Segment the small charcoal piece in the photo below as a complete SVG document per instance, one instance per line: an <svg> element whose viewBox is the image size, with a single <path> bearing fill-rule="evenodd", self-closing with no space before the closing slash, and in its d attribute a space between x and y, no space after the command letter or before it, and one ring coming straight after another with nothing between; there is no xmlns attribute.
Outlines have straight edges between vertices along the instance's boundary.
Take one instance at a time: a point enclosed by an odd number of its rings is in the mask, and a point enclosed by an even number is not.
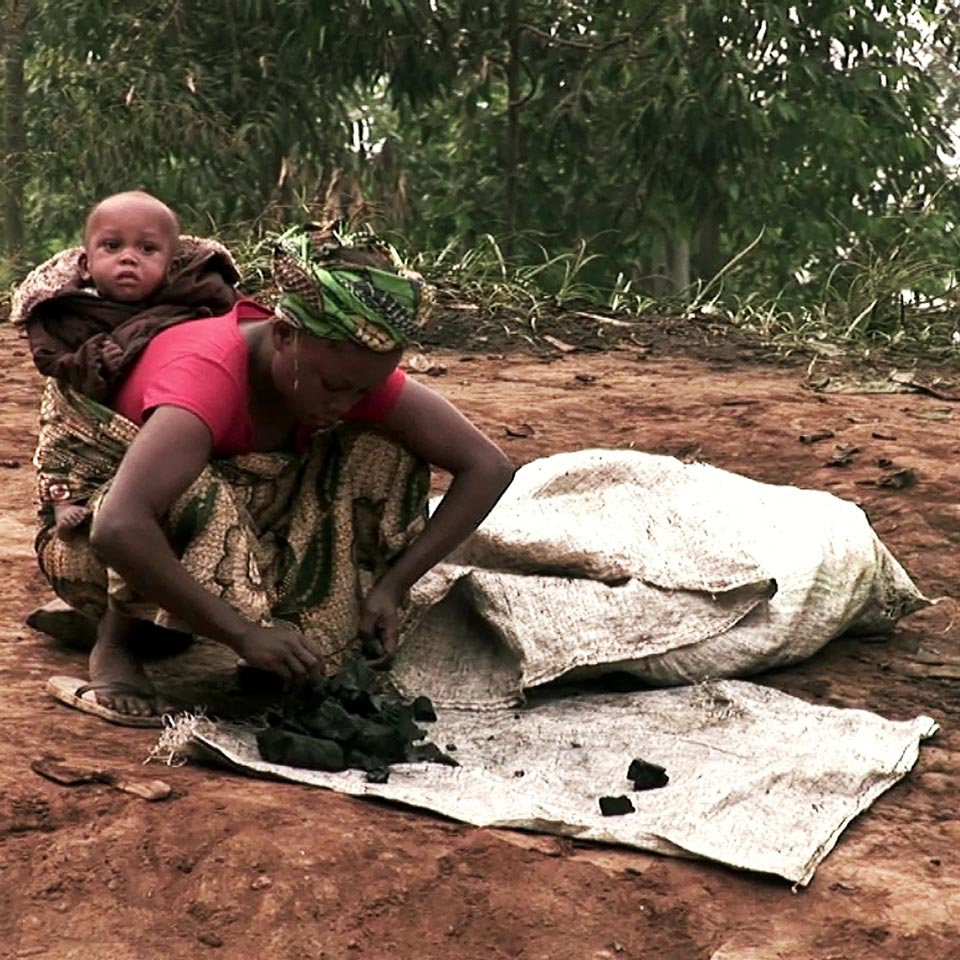
<svg viewBox="0 0 960 960"><path fill-rule="evenodd" d="M407 743L399 731L388 725L371 720L363 720L352 745L360 752L376 757L385 762L401 762L405 759Z"/></svg>
<svg viewBox="0 0 960 960"><path fill-rule="evenodd" d="M623 815L634 812L635 808L629 798L624 795L615 797L609 796L599 797L599 803L600 809L603 816L616 816Z"/></svg>
<svg viewBox="0 0 960 960"><path fill-rule="evenodd" d="M406 758L407 762L432 762L454 767L460 766L459 762L443 753L435 744L428 742L421 744L412 744L407 747Z"/></svg>
<svg viewBox="0 0 960 960"><path fill-rule="evenodd" d="M389 767L384 761L376 757L372 757L355 749L348 751L346 761L348 767L365 771L367 782L376 783L386 783L389 777Z"/></svg>
<svg viewBox="0 0 960 960"><path fill-rule="evenodd" d="M339 704L332 700L325 700L315 708L302 711L299 716L300 722L312 736L339 742L344 742L356 736L359 731L361 722Z"/></svg>
<svg viewBox="0 0 960 960"><path fill-rule="evenodd" d="M361 649L364 658L368 660L378 660L385 657L386 651L381 641L376 637L368 637L363 639Z"/></svg>
<svg viewBox="0 0 960 960"><path fill-rule="evenodd" d="M378 713L382 704L382 698L377 692L377 676L361 658L349 663L338 673L324 681L322 692L327 696L336 700L353 714L365 717Z"/></svg>
<svg viewBox="0 0 960 960"><path fill-rule="evenodd" d="M272 727L259 732L256 737L261 756L268 762L303 768L334 772L346 769L344 754L340 745L330 740L321 739Z"/></svg>
<svg viewBox="0 0 960 960"><path fill-rule="evenodd" d="M411 741L422 740L426 735L426 731L416 725L414 712L411 705L398 702L385 702L380 712L380 718L382 722L396 729L399 734L405 739Z"/></svg>
<svg viewBox="0 0 960 960"><path fill-rule="evenodd" d="M437 716L433 704L429 697L423 696L418 696L412 701L413 719L418 722L436 722Z"/></svg>
<svg viewBox="0 0 960 960"><path fill-rule="evenodd" d="M626 775L628 780L632 780L635 790L639 791L659 788L664 786L670 781L664 767L639 759L633 759L630 764Z"/></svg>

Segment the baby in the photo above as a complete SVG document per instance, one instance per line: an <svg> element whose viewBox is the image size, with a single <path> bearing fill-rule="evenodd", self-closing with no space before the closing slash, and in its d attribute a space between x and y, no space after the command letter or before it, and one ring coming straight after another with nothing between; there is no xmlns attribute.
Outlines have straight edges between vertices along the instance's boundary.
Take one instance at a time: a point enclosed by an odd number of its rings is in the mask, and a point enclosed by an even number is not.
<svg viewBox="0 0 960 960"><path fill-rule="evenodd" d="M108 405L151 337L174 324L229 312L238 297L235 285L240 278L228 250L215 241L181 236L178 216L158 198L139 190L112 195L93 206L84 224L82 247L62 253L33 272L41 279L22 286L15 296L12 318L28 338L35 365L43 375L56 379L59 384ZM89 515L88 510L66 487L50 491L59 536L66 540Z"/></svg>
<svg viewBox="0 0 960 960"><path fill-rule="evenodd" d="M178 218L168 206L148 193L135 191L112 195L94 206L86 220L83 232L83 250L79 262L83 278L90 281L101 298L121 304L145 303L166 281L179 242L180 226ZM88 516L88 508L78 503L54 502L54 510L58 536L66 540ZM99 349L101 362L108 378L118 372L124 356L123 348L108 333L103 335Z"/></svg>
<svg viewBox="0 0 960 960"><path fill-rule="evenodd" d="M149 194L140 190L113 195L95 205L86 219L83 234L83 252L80 259L81 269L101 296L122 303L145 302L165 281L179 243L180 227L178 218L168 206Z"/></svg>

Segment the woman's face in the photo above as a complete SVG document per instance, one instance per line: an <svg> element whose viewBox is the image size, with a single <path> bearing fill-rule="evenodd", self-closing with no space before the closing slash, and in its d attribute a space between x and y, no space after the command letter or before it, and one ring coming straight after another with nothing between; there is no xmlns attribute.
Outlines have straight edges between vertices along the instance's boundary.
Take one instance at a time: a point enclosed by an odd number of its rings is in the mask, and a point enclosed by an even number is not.
<svg viewBox="0 0 960 960"><path fill-rule="evenodd" d="M323 430L331 427L369 391L383 383L396 368L403 352L399 349L386 353L377 353L351 341L337 341L323 340L282 323L275 323L273 333L274 351L271 364L271 371L275 387L290 414L300 423L313 430Z"/></svg>

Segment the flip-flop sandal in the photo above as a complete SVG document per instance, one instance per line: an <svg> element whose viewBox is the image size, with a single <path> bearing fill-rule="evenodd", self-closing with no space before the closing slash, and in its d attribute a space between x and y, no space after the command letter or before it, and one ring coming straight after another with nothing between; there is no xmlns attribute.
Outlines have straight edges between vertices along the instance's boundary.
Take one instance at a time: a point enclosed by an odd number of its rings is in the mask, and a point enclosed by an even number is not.
<svg viewBox="0 0 960 960"><path fill-rule="evenodd" d="M163 726L163 718L159 715L139 715L127 714L114 710L99 703L94 696L97 691L116 696L132 696L147 699L156 698L154 691L139 689L136 685L120 681L107 681L99 683L89 683L79 678L63 676L53 676L47 682L46 689L49 694L62 703L115 724L134 727L159 728Z"/></svg>

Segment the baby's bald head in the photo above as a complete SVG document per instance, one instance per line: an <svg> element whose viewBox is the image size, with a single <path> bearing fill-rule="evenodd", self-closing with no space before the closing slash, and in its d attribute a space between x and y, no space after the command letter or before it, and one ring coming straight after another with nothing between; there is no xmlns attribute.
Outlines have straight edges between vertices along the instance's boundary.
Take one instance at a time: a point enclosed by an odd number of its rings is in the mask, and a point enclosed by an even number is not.
<svg viewBox="0 0 960 960"><path fill-rule="evenodd" d="M175 248L179 240L180 226L178 217L166 204L150 194L143 191L124 191L110 196L100 201L92 207L85 221L83 235L83 243L86 248L91 235L102 218L109 217L126 222L143 222L152 224L170 237Z"/></svg>

